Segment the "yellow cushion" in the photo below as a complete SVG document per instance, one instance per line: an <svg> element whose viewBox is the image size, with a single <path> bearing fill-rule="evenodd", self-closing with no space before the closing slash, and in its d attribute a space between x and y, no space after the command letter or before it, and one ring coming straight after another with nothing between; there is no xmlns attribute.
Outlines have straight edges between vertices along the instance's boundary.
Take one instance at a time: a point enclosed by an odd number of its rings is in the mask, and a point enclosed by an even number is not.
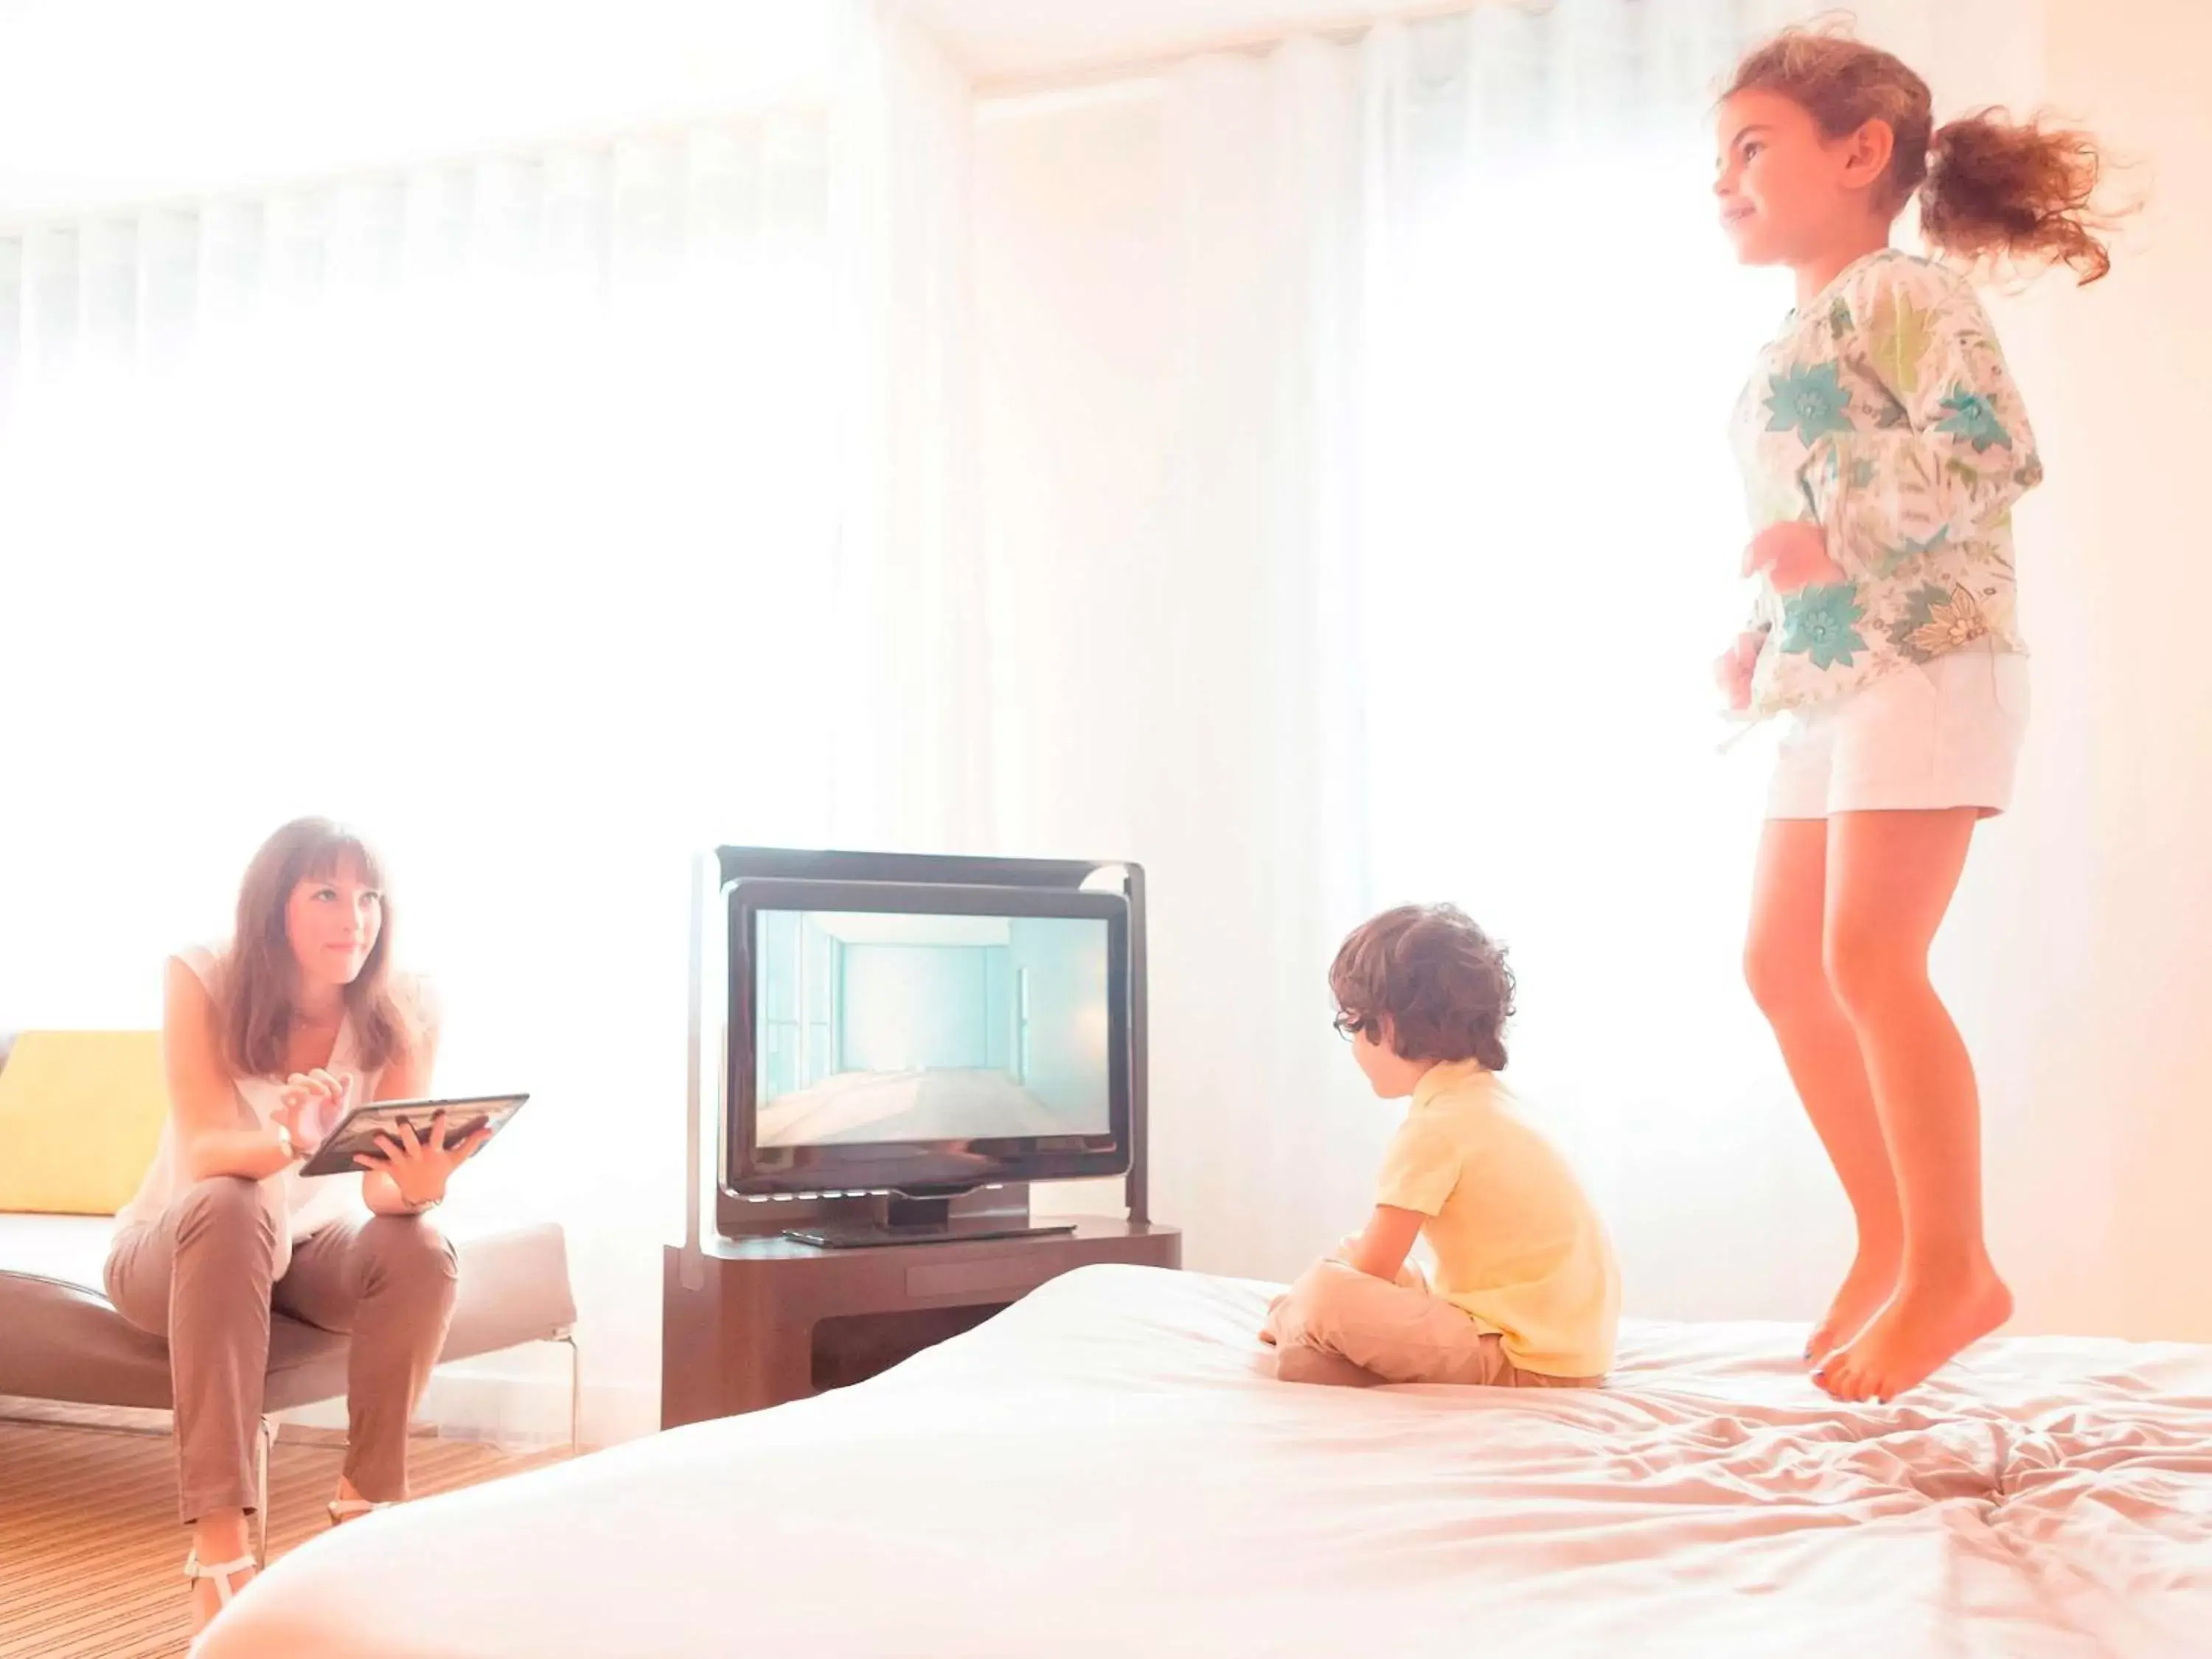
<svg viewBox="0 0 2212 1659"><path fill-rule="evenodd" d="M111 1215L131 1197L151 1164L168 1106L157 1031L29 1031L18 1036L0 1073L0 1212Z"/></svg>

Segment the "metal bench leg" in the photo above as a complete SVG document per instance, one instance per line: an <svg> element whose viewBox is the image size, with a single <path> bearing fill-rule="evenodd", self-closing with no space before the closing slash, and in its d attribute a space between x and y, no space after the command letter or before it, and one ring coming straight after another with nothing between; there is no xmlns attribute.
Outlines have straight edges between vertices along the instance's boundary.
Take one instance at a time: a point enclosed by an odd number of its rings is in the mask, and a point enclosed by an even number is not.
<svg viewBox="0 0 2212 1659"><path fill-rule="evenodd" d="M256 1478L257 1481L257 1501L256 1516L258 1536L256 1559L264 1569L268 1564L268 1523L270 1497L269 1469L271 1447L277 1433L277 1425L274 1418L264 1415L260 1419L257 1437Z"/></svg>

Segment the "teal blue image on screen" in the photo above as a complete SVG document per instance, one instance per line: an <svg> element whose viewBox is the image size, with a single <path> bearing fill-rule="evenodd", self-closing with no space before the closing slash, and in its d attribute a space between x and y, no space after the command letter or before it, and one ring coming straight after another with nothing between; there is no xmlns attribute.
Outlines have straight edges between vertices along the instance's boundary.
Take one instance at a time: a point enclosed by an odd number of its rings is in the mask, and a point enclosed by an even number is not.
<svg viewBox="0 0 2212 1659"><path fill-rule="evenodd" d="M1110 1020L1107 922L1096 918L1028 918L845 912L761 911L756 947L757 1145L763 1147L878 1142L964 1140L1106 1133L1110 1130Z"/></svg>

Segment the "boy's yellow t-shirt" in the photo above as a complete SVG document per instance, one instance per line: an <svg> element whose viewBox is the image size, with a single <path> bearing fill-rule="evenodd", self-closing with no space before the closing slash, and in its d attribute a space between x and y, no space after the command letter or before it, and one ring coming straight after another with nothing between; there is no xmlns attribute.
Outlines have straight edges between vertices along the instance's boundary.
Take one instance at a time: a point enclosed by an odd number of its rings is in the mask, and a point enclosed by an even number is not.
<svg viewBox="0 0 2212 1659"><path fill-rule="evenodd" d="M1437 1065L1424 1076L1384 1160L1376 1201L1425 1216L1422 1231L1435 1256L1434 1291L1467 1312L1482 1331L1499 1333L1506 1356L1520 1369L1554 1376L1597 1378L1612 1367L1620 1298L1619 1270L1603 1224L1564 1156L1540 1133L1519 1119L1512 1097L1498 1078L1474 1060Z"/></svg>

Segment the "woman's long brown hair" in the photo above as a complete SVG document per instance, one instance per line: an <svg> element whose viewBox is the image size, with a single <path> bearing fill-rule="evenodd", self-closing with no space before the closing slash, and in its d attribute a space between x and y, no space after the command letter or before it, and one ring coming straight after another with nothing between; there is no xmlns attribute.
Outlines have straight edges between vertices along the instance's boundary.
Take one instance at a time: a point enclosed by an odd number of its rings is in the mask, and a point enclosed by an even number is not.
<svg viewBox="0 0 2212 1659"><path fill-rule="evenodd" d="M1928 84L1897 57L1850 38L1841 24L1789 29L1748 54L1739 65L1725 96L1755 89L1779 93L1808 111L1829 140L1844 137L1875 119L1890 126L1894 144L1881 205L1893 216L1918 192L1922 234L1931 249L1970 264L2067 265L2084 285L2107 275L2112 262L2104 238L2123 213L2095 203L2107 163L2094 137L2083 131L2046 125L2039 118L2015 124L2001 109L1990 109L1936 127Z"/></svg>
<svg viewBox="0 0 2212 1659"><path fill-rule="evenodd" d="M274 833L254 856L241 883L232 948L222 975L218 1012L226 1059L236 1075L253 1077L283 1074L287 1044L296 1014L300 969L287 932L287 906L300 881L334 878L351 861L364 884L383 894L379 937L354 981L343 989L344 1005L353 1024L360 1063L367 1069L380 1069L416 1040L416 1023L392 988L391 967L394 915L380 861L360 836L326 819L310 817L291 821Z"/></svg>

